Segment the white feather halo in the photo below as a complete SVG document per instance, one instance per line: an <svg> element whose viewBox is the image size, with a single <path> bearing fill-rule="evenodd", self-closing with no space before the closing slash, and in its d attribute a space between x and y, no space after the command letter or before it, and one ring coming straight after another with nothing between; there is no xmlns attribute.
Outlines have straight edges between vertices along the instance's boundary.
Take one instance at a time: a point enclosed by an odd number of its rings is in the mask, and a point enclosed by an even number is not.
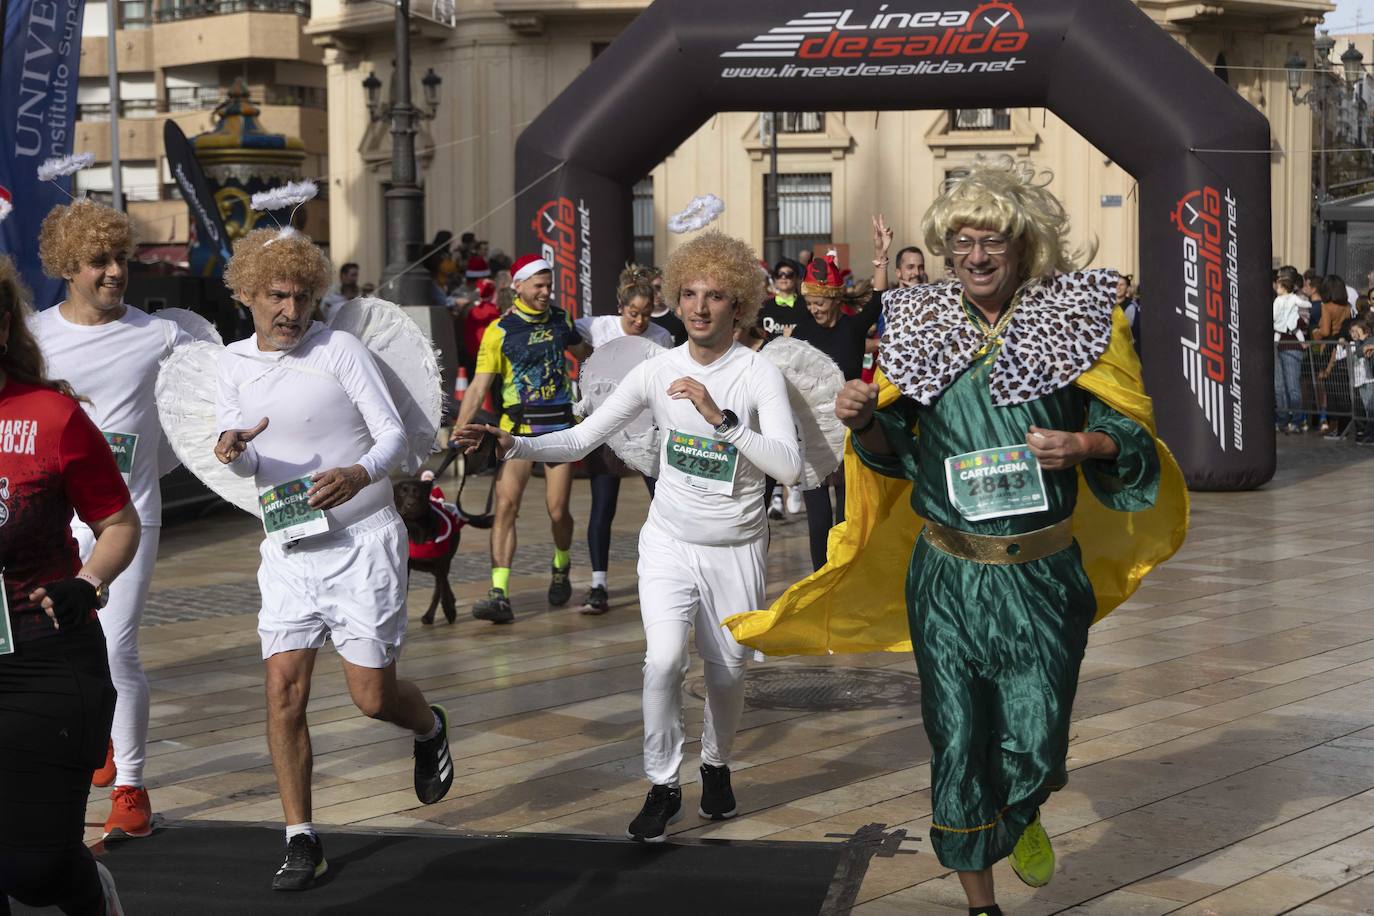
<svg viewBox="0 0 1374 916"><path fill-rule="evenodd" d="M296 207L316 197L318 193L316 182L307 179L297 182L291 182L269 190L252 194L251 206L254 211L271 212Z"/></svg>
<svg viewBox="0 0 1374 916"><path fill-rule="evenodd" d="M94 154L88 152L62 157L48 158L37 168L37 178L42 181L52 181L58 178L68 176L90 166L95 160Z"/></svg>
<svg viewBox="0 0 1374 916"><path fill-rule="evenodd" d="M670 217L667 223L669 230L677 234L681 234L699 230L710 224L724 212L725 203L712 193L694 197L683 211Z"/></svg>

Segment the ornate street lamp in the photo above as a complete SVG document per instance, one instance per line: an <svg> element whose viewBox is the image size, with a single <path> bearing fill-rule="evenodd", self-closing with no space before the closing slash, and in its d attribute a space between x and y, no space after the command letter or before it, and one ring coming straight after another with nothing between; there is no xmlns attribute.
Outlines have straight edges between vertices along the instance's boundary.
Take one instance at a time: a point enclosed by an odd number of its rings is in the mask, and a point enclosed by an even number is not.
<svg viewBox="0 0 1374 916"><path fill-rule="evenodd" d="M1315 228L1315 264L1318 271L1325 272L1327 256L1325 228L1320 216L1320 207L1327 197L1326 127L1329 98L1333 88L1326 79L1331 64L1330 55L1335 46L1335 40L1330 37L1328 30L1322 29L1313 43L1314 56L1313 87L1305 93L1299 92L1306 69L1306 61L1295 51L1285 63L1288 87L1295 106L1308 104L1318 108L1320 114L1318 140L1315 150L1318 163L1318 182L1313 202L1312 221ZM1348 75L1351 69L1343 54L1342 61Z"/></svg>
<svg viewBox="0 0 1374 916"><path fill-rule="evenodd" d="M1345 78L1347 83L1354 84L1363 76L1363 54L1350 41L1347 49L1341 56L1341 60Z"/></svg>
<svg viewBox="0 0 1374 916"><path fill-rule="evenodd" d="M422 79L425 109L419 109L412 102L409 23L410 0L397 0L395 20L396 54L392 79L390 103L381 101L382 83L373 71L363 81L370 119L374 122L389 120L392 137L391 184L385 193L386 213L386 260L380 287L393 287L385 294L402 305L431 305L430 278L417 263L424 255L424 192L419 186L415 147L416 122L434 118L437 111L441 78L430 68Z"/></svg>

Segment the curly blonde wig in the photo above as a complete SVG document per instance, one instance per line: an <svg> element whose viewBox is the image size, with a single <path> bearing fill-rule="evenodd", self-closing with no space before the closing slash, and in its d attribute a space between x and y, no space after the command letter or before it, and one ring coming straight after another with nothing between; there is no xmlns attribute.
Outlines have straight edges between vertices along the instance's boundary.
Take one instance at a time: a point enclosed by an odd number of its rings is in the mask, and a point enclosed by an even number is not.
<svg viewBox="0 0 1374 916"><path fill-rule="evenodd" d="M923 231L927 247L935 254L952 260L947 239L962 228L975 228L1003 233L1011 240L1021 242L1020 272L1022 281L1051 278L1057 273L1077 270L1097 253L1095 243L1079 250L1071 250L1069 242L1069 217L1063 206L1047 187L1053 176L1049 172L1037 173L1029 162L1016 162L1009 155L987 159L980 157L965 176L954 181L929 209L923 221Z"/></svg>
<svg viewBox="0 0 1374 916"><path fill-rule="evenodd" d="M103 204L87 199L79 199L70 204L55 206L43 220L39 237L39 254L45 274L54 278L69 278L78 274L83 266L96 256L106 252L132 254L135 242L134 225L128 215Z"/></svg>
<svg viewBox="0 0 1374 916"><path fill-rule="evenodd" d="M309 287L316 296L328 288L333 276L331 264L321 249L309 237L297 232L283 237L276 228L252 230L234 243L231 257L224 271L224 282L231 292L247 304L246 298L266 289L273 281L293 281Z"/></svg>
<svg viewBox="0 0 1374 916"><path fill-rule="evenodd" d="M676 249L669 258L664 272L663 293L665 302L676 309L682 287L702 279L708 279L720 286L740 309L737 325L753 326L766 296L765 278L759 267L759 257L747 243L715 231L705 233Z"/></svg>

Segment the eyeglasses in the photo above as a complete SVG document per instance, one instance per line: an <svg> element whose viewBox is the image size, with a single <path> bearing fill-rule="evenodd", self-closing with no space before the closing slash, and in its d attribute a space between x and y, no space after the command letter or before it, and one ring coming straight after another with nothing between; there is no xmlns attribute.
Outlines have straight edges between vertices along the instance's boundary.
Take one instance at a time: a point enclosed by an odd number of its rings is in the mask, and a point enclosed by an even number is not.
<svg viewBox="0 0 1374 916"><path fill-rule="evenodd" d="M781 271L776 274L776 279L795 279L797 275L791 271Z"/></svg>
<svg viewBox="0 0 1374 916"><path fill-rule="evenodd" d="M995 255L1005 254L1009 248L1010 240L1004 237L994 236L979 239L975 239L964 236L948 238L948 248L955 255L967 255L973 252L975 247L981 247L985 254Z"/></svg>

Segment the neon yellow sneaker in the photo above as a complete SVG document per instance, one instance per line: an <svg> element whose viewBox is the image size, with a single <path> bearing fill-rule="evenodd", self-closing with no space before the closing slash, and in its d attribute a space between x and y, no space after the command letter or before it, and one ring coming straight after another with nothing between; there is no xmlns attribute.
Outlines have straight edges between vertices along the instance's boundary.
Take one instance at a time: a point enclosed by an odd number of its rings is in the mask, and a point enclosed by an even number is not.
<svg viewBox="0 0 1374 916"><path fill-rule="evenodd" d="M1009 863L1019 879L1029 886L1037 888L1047 885L1052 879L1055 866L1055 858L1050 840L1042 825L1038 811L1035 819L1028 825L1016 844L1009 858Z"/></svg>

